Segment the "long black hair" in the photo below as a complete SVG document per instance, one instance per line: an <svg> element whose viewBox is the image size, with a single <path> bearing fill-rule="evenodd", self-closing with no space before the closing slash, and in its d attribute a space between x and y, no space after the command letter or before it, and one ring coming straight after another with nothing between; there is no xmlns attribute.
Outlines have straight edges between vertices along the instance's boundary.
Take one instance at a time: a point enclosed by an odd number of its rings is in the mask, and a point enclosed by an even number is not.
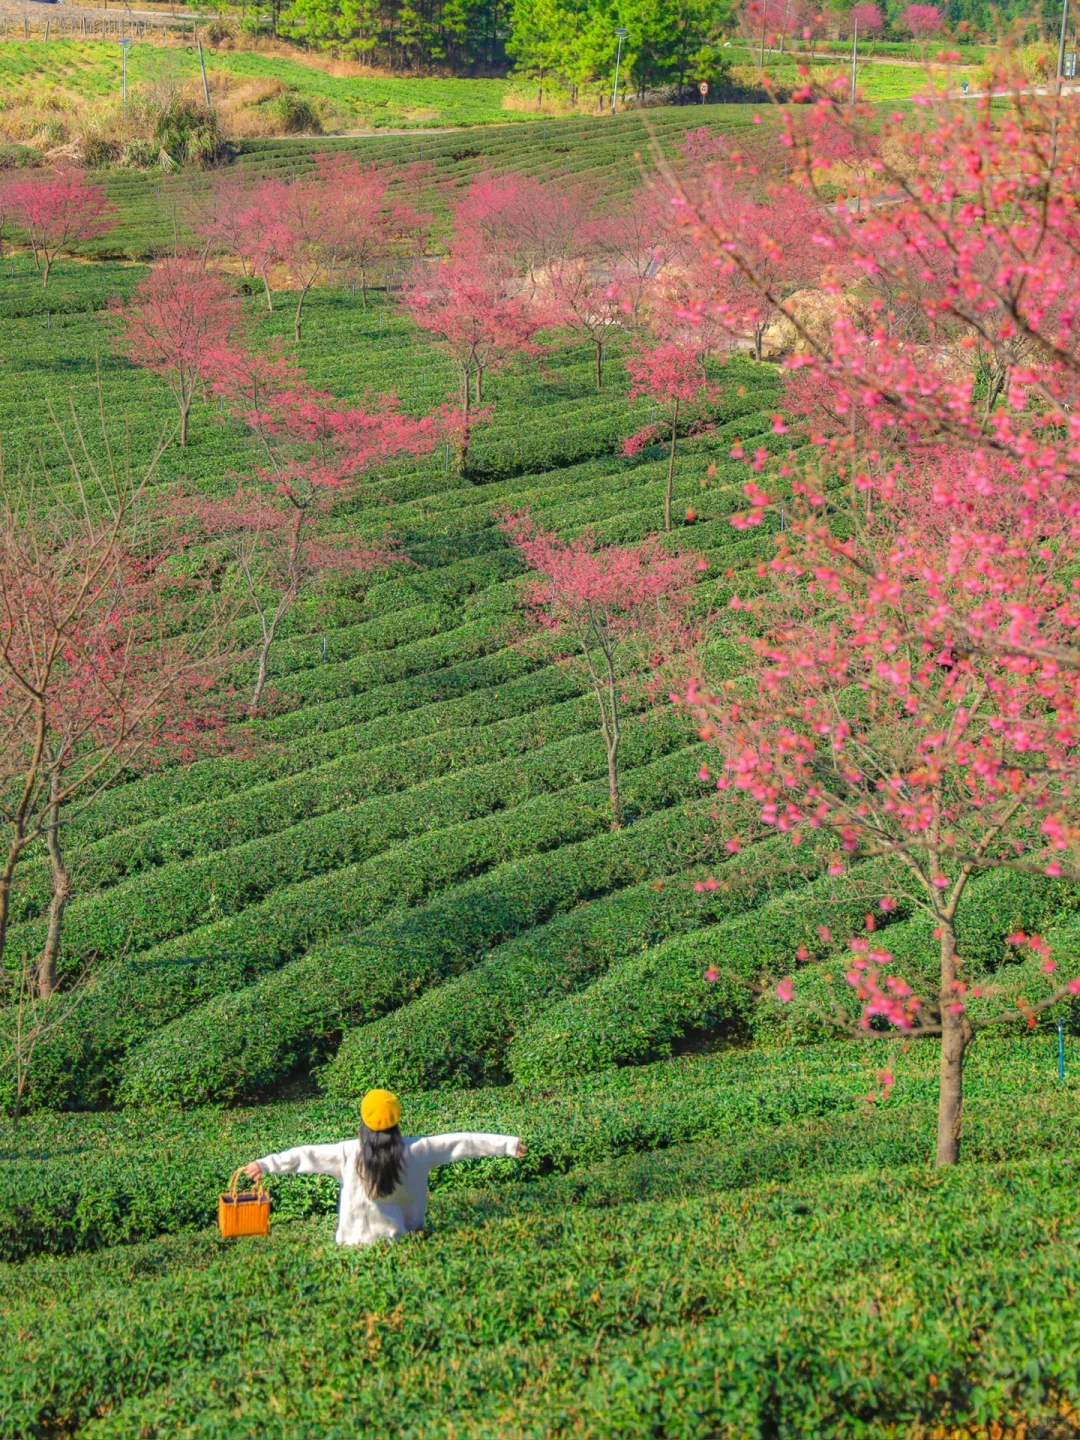
<svg viewBox="0 0 1080 1440"><path fill-rule="evenodd" d="M373 1131L361 1120L357 1158L357 1171L364 1189L371 1199L385 1198L393 1192L400 1180L404 1169L405 1149L400 1129L397 1125L387 1130Z"/></svg>

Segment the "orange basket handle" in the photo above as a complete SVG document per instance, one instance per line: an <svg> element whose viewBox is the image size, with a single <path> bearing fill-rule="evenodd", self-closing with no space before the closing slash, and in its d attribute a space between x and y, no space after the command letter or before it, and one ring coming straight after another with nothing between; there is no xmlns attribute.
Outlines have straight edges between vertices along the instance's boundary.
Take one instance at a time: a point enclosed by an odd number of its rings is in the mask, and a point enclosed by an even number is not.
<svg viewBox="0 0 1080 1440"><path fill-rule="evenodd" d="M235 1201L238 1195L240 1177L245 1174L245 1167L240 1167L232 1175L227 1193L231 1199ZM259 1179L251 1184L253 1193L261 1199L266 1197L266 1191L261 1174Z"/></svg>

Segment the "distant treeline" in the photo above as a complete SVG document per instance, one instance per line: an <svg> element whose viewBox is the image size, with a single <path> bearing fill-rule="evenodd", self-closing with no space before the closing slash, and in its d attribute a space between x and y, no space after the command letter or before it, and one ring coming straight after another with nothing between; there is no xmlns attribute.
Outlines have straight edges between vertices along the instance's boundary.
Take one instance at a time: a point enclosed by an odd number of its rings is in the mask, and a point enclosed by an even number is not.
<svg viewBox="0 0 1080 1440"><path fill-rule="evenodd" d="M722 80L728 68L723 45L748 32L735 0L291 0L271 0L270 12L277 33L316 47L331 48L371 65L411 73L424 70L458 74L516 74L548 92L559 91L576 101L593 92L611 92L620 28L626 30L621 59L621 82L629 93ZM999 5L983 0L942 0L948 36L955 41L993 41L1007 32L1024 41L1056 36L1061 0L1007 0ZM817 36L842 38L850 29L845 17L855 0L820 5L812 18ZM880 6L887 24L881 39L908 39L898 19L907 0L890 0Z"/></svg>

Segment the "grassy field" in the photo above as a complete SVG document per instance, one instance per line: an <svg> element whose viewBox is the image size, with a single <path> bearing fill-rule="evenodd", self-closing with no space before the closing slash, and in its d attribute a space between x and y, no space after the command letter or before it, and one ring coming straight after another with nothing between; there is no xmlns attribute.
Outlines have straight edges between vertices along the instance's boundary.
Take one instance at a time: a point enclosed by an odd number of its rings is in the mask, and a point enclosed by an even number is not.
<svg viewBox="0 0 1080 1440"><path fill-rule="evenodd" d="M249 108L253 116L283 89L314 105L328 133L369 132L551 123L538 109L505 103L521 86L510 80L420 77L346 76L286 55L208 47L204 50L210 88L216 103ZM9 106L21 102L60 111L75 105L116 100L121 89L120 47L111 41L50 40L9 40L0 44L0 92ZM195 47L134 42L129 50L128 75L133 97L164 79L197 93L201 82ZM862 69L861 87L868 100L884 103L906 100L932 83L922 65L889 64L880 57ZM725 53L737 67L737 79L752 89L757 88L756 52L734 46ZM781 86L797 83L794 58L768 55L766 70ZM822 78L845 68L842 60L821 57L813 62L814 73ZM954 84L974 71L969 64L949 72ZM577 123L604 120L604 116L575 116ZM935 67L934 84L945 83L940 67Z"/></svg>
<svg viewBox="0 0 1080 1440"><path fill-rule="evenodd" d="M204 51L210 84L220 79L223 88L245 82L276 81L306 99L324 101L333 128L367 130L432 126L466 126L529 120L529 112L506 111L502 104L510 83L496 79L340 77L291 57L206 47ZM13 40L0 44L0 91L46 87L60 94L102 99L119 96L121 80L120 48L113 41L61 39L49 42ZM182 82L196 83L201 75L195 47L134 42L128 56L128 84L135 90L166 72Z"/></svg>
<svg viewBox="0 0 1080 1440"><path fill-rule="evenodd" d="M931 48L930 63L890 64L886 58L861 54L857 81L859 93L869 103L882 105L910 100L913 95L932 89L958 91L964 79L975 89L980 68L965 50L961 63L945 65L932 62L936 51ZM846 83L841 93L846 98L850 84L850 57L833 56L783 55L766 52L764 72L772 83L784 92L804 82L799 73L800 68L809 67L812 78L818 85L828 85L831 80L841 79ZM759 55L752 48L732 47L725 52L735 67L734 78L748 87L760 82Z"/></svg>
<svg viewBox="0 0 1080 1440"><path fill-rule="evenodd" d="M960 1424L1059 1416L1079 1401L1075 1043L1061 1084L1053 1032L978 1043L971 1064L964 1164L952 1175L932 1171L935 1047L888 1052L898 1083L885 1104L865 1103L885 1051L823 1039L811 1016L757 1004L738 978L786 968L800 943L816 944L824 986L863 907L838 906L825 845L766 841L729 856L715 825L694 730L629 687L624 787L629 824L612 834L594 705L575 666L522 639L517 564L497 525L497 511L529 505L544 525L626 543L658 529L667 462L659 447L625 458L620 441L648 419L648 401L628 402L623 343L612 341L600 394L586 352L553 345L489 381L468 477L451 474L442 455L377 474L339 507L334 523L361 539L392 529L411 563L333 587L295 607L271 666L276 703L245 751L130 779L99 799L72 827L66 973L94 955L95 979L74 1017L40 1048L31 1079L33 1110L18 1126L0 1118L0 1437L335 1436L944 1436ZM61 463L49 411L80 417L92 447L99 396L114 441L139 462L175 421L165 387L112 354L108 302L131 292L144 266L91 253L61 261L46 292L21 252L0 265L0 430L11 465L32 450ZM352 1134L359 1096L371 1082L400 1087L408 1130L479 1127L522 1134L529 1158L475 1164L440 1175L427 1236L347 1254L332 1246L333 1189L323 1180L279 1179L271 1239L222 1243L210 1221L230 1170L269 1149ZM773 537L731 528L745 473L730 448L787 447L771 430L781 382L776 368L735 355L721 368L714 429L680 443L673 540L705 556L697 609L722 614L731 588L753 588ZM670 147L698 116L682 112L346 143L396 162L424 157L446 190L487 169L577 175L609 196L632 188L652 137ZM299 356L312 380L345 400L392 389L419 414L455 387L448 360L400 314L394 293L312 292ZM975 885L960 937L972 967L993 970L1014 928L1040 929L1064 956L1080 949L1074 892L1008 876ZM221 492L257 458L242 426L200 401L186 452L168 450L157 483ZM180 184L133 174L108 177L124 221L112 248L138 258L182 226ZM27 864L16 895L11 954L39 946L49 887L40 856ZM252 173L309 165L318 141L252 143L236 161ZM289 295L246 300L257 339L291 335ZM890 945L919 963L933 940L902 906L890 919ZM709 632L713 668L736 674L740 658L718 621ZM709 122L729 128L749 116L712 107Z"/></svg>

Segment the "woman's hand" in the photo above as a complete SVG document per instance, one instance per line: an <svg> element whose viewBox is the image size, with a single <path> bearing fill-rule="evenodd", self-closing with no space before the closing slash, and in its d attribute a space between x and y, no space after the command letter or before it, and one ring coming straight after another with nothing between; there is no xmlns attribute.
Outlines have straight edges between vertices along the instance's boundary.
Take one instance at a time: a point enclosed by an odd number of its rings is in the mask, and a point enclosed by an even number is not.
<svg viewBox="0 0 1080 1440"><path fill-rule="evenodd" d="M252 1161L244 1168L244 1172L251 1181L256 1182L261 1178L262 1170L258 1161Z"/></svg>
<svg viewBox="0 0 1080 1440"><path fill-rule="evenodd" d="M523 1142L519 1141L515 1151L515 1157L519 1159L524 1158L527 1152L527 1148Z"/></svg>

